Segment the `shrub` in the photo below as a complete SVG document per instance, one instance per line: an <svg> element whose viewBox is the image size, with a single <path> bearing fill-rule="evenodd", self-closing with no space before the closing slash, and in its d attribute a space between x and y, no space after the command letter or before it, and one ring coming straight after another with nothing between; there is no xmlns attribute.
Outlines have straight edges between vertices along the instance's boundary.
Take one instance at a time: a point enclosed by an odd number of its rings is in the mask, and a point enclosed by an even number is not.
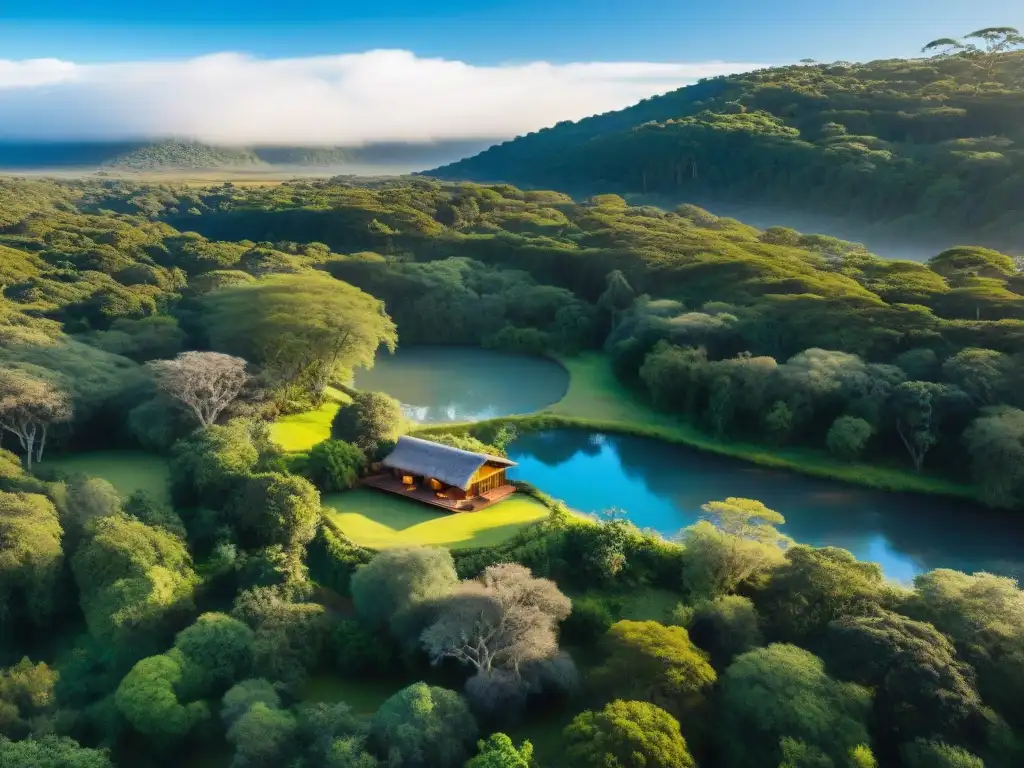
<svg viewBox="0 0 1024 768"><path fill-rule="evenodd" d="M323 492L336 492L350 489L355 486L366 466L367 460L363 451L356 445L340 440L326 440L314 446L307 457L304 473L307 478Z"/></svg>
<svg viewBox="0 0 1024 768"><path fill-rule="evenodd" d="M348 676L371 676L387 673L395 661L390 639L370 631L354 620L341 620L334 626L331 633L330 642L334 663L341 673Z"/></svg>
<svg viewBox="0 0 1024 768"><path fill-rule="evenodd" d="M561 636L564 641L572 644L587 645L593 645L604 636L609 627L614 623L615 619L607 604L599 598L591 597L581 597L572 601L572 611L568 618L561 625Z"/></svg>
<svg viewBox="0 0 1024 768"><path fill-rule="evenodd" d="M854 460L860 456L874 432L874 428L865 420L857 417L849 416L840 416L832 424L827 434L826 443L829 451L838 457L847 460Z"/></svg>
<svg viewBox="0 0 1024 768"><path fill-rule="evenodd" d="M332 421L331 434L334 439L353 443L368 454L373 453L381 443L396 439L400 433L403 423L403 417L400 403L386 394L377 392L358 392L353 395L352 403L339 408Z"/></svg>

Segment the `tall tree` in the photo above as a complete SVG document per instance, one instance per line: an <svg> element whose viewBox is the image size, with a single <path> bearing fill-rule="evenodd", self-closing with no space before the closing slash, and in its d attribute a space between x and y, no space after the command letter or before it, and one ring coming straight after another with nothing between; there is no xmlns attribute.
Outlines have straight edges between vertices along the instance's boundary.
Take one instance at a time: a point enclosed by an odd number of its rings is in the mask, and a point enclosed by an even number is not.
<svg viewBox="0 0 1024 768"><path fill-rule="evenodd" d="M25 454L26 465L31 469L33 462L41 462L46 445L49 428L54 424L69 421L73 413L68 395L52 384L20 370L6 367L0 369L0 432L9 432L17 438Z"/></svg>
<svg viewBox="0 0 1024 768"><path fill-rule="evenodd" d="M478 745L479 753L466 763L466 768L530 768L533 764L533 747L530 741L526 740L517 748L509 736L501 732L490 735L486 740L479 740Z"/></svg>
<svg viewBox="0 0 1024 768"><path fill-rule="evenodd" d="M845 617L869 615L894 601L894 591L884 581L881 569L877 564L857 561L849 551L832 547L815 548L800 545L789 548L785 556L786 562L772 572L770 580L754 593L754 600L768 639L805 644L825 630L830 621Z"/></svg>
<svg viewBox="0 0 1024 768"><path fill-rule="evenodd" d="M147 365L159 387L185 406L196 418L203 428L213 424L221 412L235 400L248 380L245 360L221 353L192 351L181 353L173 360L150 361Z"/></svg>
<svg viewBox="0 0 1024 768"><path fill-rule="evenodd" d="M702 598L710 598L733 591L742 583L782 562L787 549L793 542L773 526L785 523L784 517L759 501L735 497L730 497L723 501L708 502L702 508L709 518L685 529L680 537L684 545L683 557L683 583L691 593Z"/></svg>
<svg viewBox="0 0 1024 768"><path fill-rule="evenodd" d="M920 471L928 452L938 443L943 419L965 401L966 397L960 389L954 386L922 381L907 381L896 386L890 399L889 408L896 430L912 460L915 470Z"/></svg>
<svg viewBox="0 0 1024 768"><path fill-rule="evenodd" d="M334 279L322 271L296 274L274 274L251 283L233 285L208 294L201 301L211 343L216 350L240 356L262 367L286 388L298 387L322 402L327 385L333 380L349 378L353 367L371 367L377 350L382 344L393 351L397 338L395 327L379 300L346 283Z"/></svg>
<svg viewBox="0 0 1024 768"><path fill-rule="evenodd" d="M339 408L332 421L331 434L336 439L352 443L371 456L381 443L394 441L402 431L404 422L401 405L397 400L382 392L356 392L352 398L352 402Z"/></svg>
<svg viewBox="0 0 1024 768"><path fill-rule="evenodd" d="M888 756L894 756L903 741L940 734L950 743L985 746L987 720L980 697L974 685L974 670L957 659L952 641L930 625L887 611L873 616L838 619L830 624L822 648L829 671L837 677L874 689L873 706L876 731Z"/></svg>

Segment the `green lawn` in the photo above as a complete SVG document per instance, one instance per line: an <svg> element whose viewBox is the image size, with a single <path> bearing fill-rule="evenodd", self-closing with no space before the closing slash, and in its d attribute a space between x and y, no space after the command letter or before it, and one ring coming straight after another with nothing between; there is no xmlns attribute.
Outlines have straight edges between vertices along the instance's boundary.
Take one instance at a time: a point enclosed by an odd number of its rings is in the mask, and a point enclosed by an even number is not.
<svg viewBox="0 0 1024 768"><path fill-rule="evenodd" d="M614 374L607 357L597 353L589 353L559 360L570 373L569 389L563 399L546 409L547 412L567 417L609 422L627 423L639 426L666 427L670 420L649 406L641 402L621 384Z"/></svg>
<svg viewBox="0 0 1024 768"><path fill-rule="evenodd" d="M481 512L465 513L450 513L384 492L362 488L346 492L327 495L322 499L326 516L355 544L373 549L415 545L436 545L454 549L496 545L506 540L526 526L547 516L548 509L530 496L517 494Z"/></svg>
<svg viewBox="0 0 1024 768"><path fill-rule="evenodd" d="M298 691L298 697L302 702L348 703L355 713L361 715L373 715L382 703L395 693L415 681L411 680L404 681L388 679L378 680L354 680L327 673L320 673L309 677Z"/></svg>
<svg viewBox="0 0 1024 768"><path fill-rule="evenodd" d="M282 416L271 427L271 438L287 452L298 452L307 451L315 445L330 437L331 422L340 405L349 402L350 398L339 390L328 387L327 392L328 400L317 410Z"/></svg>
<svg viewBox="0 0 1024 768"><path fill-rule="evenodd" d="M163 504L171 505L169 485L169 466L165 457L140 451L94 451L49 458L42 463L41 468L56 471L62 475L82 474L101 478L111 483L119 493L126 497L139 490L145 491Z"/></svg>

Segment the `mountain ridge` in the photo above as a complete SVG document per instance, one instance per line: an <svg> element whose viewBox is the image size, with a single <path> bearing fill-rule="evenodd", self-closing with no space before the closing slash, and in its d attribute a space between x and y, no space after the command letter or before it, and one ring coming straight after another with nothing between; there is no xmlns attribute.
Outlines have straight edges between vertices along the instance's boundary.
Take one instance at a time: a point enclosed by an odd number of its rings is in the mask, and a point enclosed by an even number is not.
<svg viewBox="0 0 1024 768"><path fill-rule="evenodd" d="M716 197L739 201L784 203L823 213L839 213L873 221L898 221L910 228L941 225L1021 248L1024 236L1024 51L995 56L991 82L980 82L970 59L954 56L925 59L897 59L857 64L842 63L786 66L712 78L616 111L554 126L494 146L477 155L423 173L441 179L499 182L567 190L665 195L690 199Z"/></svg>
<svg viewBox="0 0 1024 768"><path fill-rule="evenodd" d="M0 171L79 169L137 171L160 170L260 169L302 167L329 168L355 164L408 165L413 170L472 154L493 143L491 139L441 141L416 144L385 142L358 147L328 146L307 147L295 145L241 147L221 146L187 139L170 138L146 141L57 142L0 141Z"/></svg>

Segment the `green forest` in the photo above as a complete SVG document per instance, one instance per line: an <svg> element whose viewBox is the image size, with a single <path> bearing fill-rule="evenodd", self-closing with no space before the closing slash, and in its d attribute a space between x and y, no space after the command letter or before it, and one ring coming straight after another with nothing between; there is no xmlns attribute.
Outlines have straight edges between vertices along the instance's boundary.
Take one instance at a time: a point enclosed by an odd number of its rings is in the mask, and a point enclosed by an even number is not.
<svg viewBox="0 0 1024 768"><path fill-rule="evenodd" d="M358 184L339 179L254 187L0 180L0 767L447 768L871 768L1011 768L1024 762L1024 596L1012 578L935 569L900 587L843 549L808 547L781 534L782 513L747 498L708 499L702 520L670 542L619 519L583 519L540 489L519 485L547 514L494 546L457 549L419 547L371 551L354 545L322 511L322 493L347 493L408 427L395 399L351 388L353 372L400 344L465 345L550 357L605 356L622 386L665 418L723 441L754 441L767 453L791 445L852 467L882 467L941 493L951 484L1010 518L1024 511L1024 279L1019 261L999 251L966 245L938 253L926 264L882 260L855 243L778 227L760 230L687 204L670 211L633 206L612 193L577 202L562 193L412 177ZM126 493L100 477L60 470L63 461L101 450L144 453L167 466L168 485ZM319 408L344 394L326 439L307 452L286 453L270 437L274 420ZM455 447L504 453L508 429L421 432Z"/></svg>
<svg viewBox="0 0 1024 768"><path fill-rule="evenodd" d="M935 227L1000 247L1020 247L1024 209L1024 53L1011 29L975 42L974 51L964 51L962 41L940 41L928 51L934 57L853 63L807 63L710 78L622 110L557 125L496 145L478 155L428 172L440 178L502 181L556 189L654 193L675 198L761 201L849 217L856 221L889 221L895 230L912 233L933 231Z"/></svg>

